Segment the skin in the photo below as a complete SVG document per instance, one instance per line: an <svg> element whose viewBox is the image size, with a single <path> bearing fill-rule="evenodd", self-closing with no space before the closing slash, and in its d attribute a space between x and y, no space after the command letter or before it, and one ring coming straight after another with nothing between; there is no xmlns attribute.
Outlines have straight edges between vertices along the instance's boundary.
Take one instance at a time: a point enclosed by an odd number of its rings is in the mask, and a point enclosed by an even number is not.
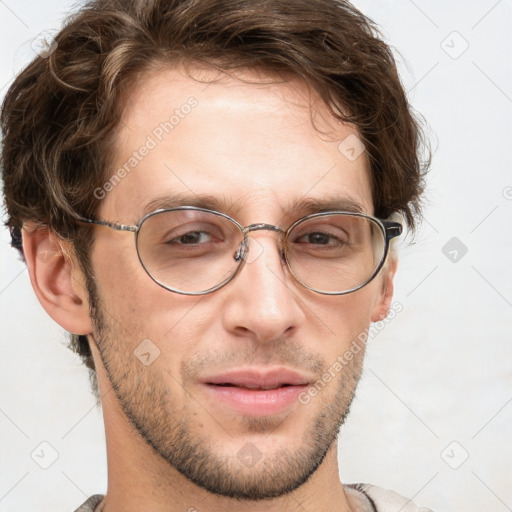
<svg viewBox="0 0 512 512"><path fill-rule="evenodd" d="M88 335L97 370L106 430L109 483L103 510L108 512L150 510L155 512L172 510L223 511L355 511L340 482L337 455L337 434L349 408L362 366L364 349L306 405L294 403L286 412L264 417L247 417L213 400L199 381L203 377L236 368L290 368L316 382L370 323L386 317L392 296L396 260L389 261L384 271L365 287L345 296L326 296L309 291L294 280L280 259L278 237L270 231L252 232L253 258L229 284L214 293L197 297L172 293L153 283L139 263L132 234L95 226L95 240L91 253L99 311L91 319L86 281L68 247L48 230L26 225L24 231L24 247L33 288L45 309L67 331ZM291 206L305 198L321 200L334 197L358 203L363 211L372 214L371 179L365 155L350 162L338 149L339 142L358 131L336 121L298 78L271 84L245 83L238 78L269 81L258 72L247 70L207 85L196 78L208 80L214 72L193 67L193 78L180 70L165 68L146 75L130 93L116 141L111 170L113 174L160 124L193 95L199 103L102 201L96 218L136 225L146 205L157 197L182 194L194 199L205 194L217 198L220 209L244 225L263 222L286 227L309 212L291 212ZM145 367L133 354L144 339L149 339L161 352L151 365ZM242 462L238 454L248 446L261 457L251 468ZM309 117L312 104L315 126Z"/></svg>

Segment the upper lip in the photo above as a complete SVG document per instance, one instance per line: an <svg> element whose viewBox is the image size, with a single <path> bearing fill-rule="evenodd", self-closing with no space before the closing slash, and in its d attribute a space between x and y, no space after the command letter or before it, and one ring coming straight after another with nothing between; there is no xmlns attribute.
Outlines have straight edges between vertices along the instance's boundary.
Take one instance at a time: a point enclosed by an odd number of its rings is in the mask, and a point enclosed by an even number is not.
<svg viewBox="0 0 512 512"><path fill-rule="evenodd" d="M309 379L298 372L282 367L269 369L237 369L203 379L202 382L206 384L228 384L239 387L270 389L274 389L286 385L308 385Z"/></svg>

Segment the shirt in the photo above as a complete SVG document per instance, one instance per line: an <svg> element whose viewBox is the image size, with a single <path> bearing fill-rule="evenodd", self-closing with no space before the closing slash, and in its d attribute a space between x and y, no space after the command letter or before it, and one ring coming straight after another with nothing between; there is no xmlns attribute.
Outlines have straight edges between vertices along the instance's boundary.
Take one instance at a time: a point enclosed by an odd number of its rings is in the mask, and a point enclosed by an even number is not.
<svg viewBox="0 0 512 512"><path fill-rule="evenodd" d="M368 484L349 484L343 486L351 509L355 512L433 512L431 509L418 507L409 500L393 491L384 489L380 487ZM104 497L103 495L93 495L74 512L101 512L100 504Z"/></svg>

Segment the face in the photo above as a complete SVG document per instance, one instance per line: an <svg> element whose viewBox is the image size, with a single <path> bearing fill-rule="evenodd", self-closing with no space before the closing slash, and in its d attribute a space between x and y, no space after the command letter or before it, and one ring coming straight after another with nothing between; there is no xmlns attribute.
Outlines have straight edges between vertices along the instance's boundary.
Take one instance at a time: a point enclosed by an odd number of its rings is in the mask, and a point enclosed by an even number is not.
<svg viewBox="0 0 512 512"><path fill-rule="evenodd" d="M138 261L133 234L97 226L91 255L94 271L95 341L100 359L95 364L103 368L127 420L158 454L187 478L212 493L244 499L260 499L283 495L304 483L322 461L347 414L361 370L364 349L340 367L335 364L370 321L379 319L385 309L382 275L357 291L343 296L320 295L295 282L281 259L278 234L269 230L253 231L246 263L234 280L215 292L203 296L178 295L155 284ZM177 70L164 70L146 77L129 97L113 157L111 175L132 159L132 168L102 199L97 218L134 225L147 212L168 204L213 206L245 226L263 222L285 228L311 211L300 206L306 201L357 204L362 211L373 214L370 177L365 157L349 159L337 148L341 141L358 134L352 127L335 122L320 105L314 110L316 130L311 123L307 88L295 79L279 84L248 84L230 76L209 84L196 81ZM316 395L300 401L307 389L320 381ZM175 113L171 128L164 124ZM257 79L248 71L241 78Z"/></svg>

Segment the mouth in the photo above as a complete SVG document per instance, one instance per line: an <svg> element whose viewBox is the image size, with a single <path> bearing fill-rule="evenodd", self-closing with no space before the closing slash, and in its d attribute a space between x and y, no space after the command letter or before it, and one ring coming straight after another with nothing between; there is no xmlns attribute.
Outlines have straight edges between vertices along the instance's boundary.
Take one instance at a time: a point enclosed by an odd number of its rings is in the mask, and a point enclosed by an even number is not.
<svg viewBox="0 0 512 512"><path fill-rule="evenodd" d="M213 399L212 403L214 407L228 408L232 411L251 416L267 416L281 413L292 407L297 401L298 395L305 390L311 381L308 377L297 372L284 368L275 368L270 370L262 369L252 369L236 370L204 379L202 383Z"/></svg>
<svg viewBox="0 0 512 512"><path fill-rule="evenodd" d="M202 382L212 385L230 387L238 387L250 389L274 389L286 386L296 386L307 385L311 380L309 377L298 372L284 367L276 367L272 368L250 368L234 369L224 373L205 378Z"/></svg>
<svg viewBox="0 0 512 512"><path fill-rule="evenodd" d="M293 386L293 384L288 384L286 383L278 385L273 386L273 385L268 386L246 385L240 385L229 383L207 383L210 385L225 387L235 387L253 390L270 390L277 389L285 387Z"/></svg>

